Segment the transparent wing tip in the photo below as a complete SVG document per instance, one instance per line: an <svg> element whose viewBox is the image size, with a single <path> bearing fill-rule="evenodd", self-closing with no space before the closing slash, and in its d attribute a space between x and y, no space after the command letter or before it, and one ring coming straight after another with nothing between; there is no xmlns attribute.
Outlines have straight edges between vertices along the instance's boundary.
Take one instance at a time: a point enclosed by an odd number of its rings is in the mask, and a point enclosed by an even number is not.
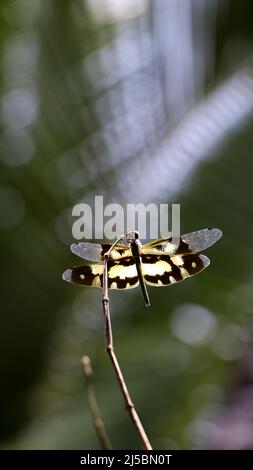
<svg viewBox="0 0 253 470"><path fill-rule="evenodd" d="M209 266L210 264L210 259L206 256L202 254L199 255L200 258L203 263L203 267L205 268Z"/></svg>
<svg viewBox="0 0 253 470"><path fill-rule="evenodd" d="M223 234L221 230L217 228L209 228L208 230L212 231L212 236L213 240L217 241L217 240L221 238Z"/></svg>
<svg viewBox="0 0 253 470"><path fill-rule="evenodd" d="M71 269L67 269L62 275L62 279L65 281L69 282L73 282L71 281L72 277L72 271Z"/></svg>
<svg viewBox="0 0 253 470"><path fill-rule="evenodd" d="M70 249L72 253L76 254L76 249L79 245L79 243L77 242L72 244L71 243Z"/></svg>

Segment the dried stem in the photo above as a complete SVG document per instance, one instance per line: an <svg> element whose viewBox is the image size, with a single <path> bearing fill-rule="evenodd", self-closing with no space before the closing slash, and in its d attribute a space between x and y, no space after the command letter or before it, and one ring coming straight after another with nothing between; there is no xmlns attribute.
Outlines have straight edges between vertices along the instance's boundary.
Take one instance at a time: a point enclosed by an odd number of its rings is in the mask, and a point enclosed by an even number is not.
<svg viewBox="0 0 253 470"><path fill-rule="evenodd" d="M93 422L98 438L102 448L106 450L111 450L112 446L101 417L95 395L93 385L93 379L92 381L93 372L91 367L90 358L87 356L83 356L81 360L83 367L85 377L88 401Z"/></svg>
<svg viewBox="0 0 253 470"><path fill-rule="evenodd" d="M108 278L107 265L109 253L108 251L104 256L103 288L103 295L102 299L105 324L106 345L107 351L111 361L119 383L120 388L124 398L125 403L131 419L142 442L145 450L152 450L151 445L140 420L136 411L133 403L130 397L126 384L117 359L113 346L113 338L111 322L110 315L109 303L108 286Z"/></svg>

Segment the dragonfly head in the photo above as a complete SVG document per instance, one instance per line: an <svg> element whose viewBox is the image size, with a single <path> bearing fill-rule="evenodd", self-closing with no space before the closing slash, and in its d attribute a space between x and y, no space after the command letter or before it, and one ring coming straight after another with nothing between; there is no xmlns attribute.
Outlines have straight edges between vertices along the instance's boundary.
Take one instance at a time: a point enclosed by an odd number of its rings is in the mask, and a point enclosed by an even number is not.
<svg viewBox="0 0 253 470"><path fill-rule="evenodd" d="M139 232L137 231L131 231L127 233L126 234L126 240L130 243L132 243L136 241L137 240L139 240Z"/></svg>

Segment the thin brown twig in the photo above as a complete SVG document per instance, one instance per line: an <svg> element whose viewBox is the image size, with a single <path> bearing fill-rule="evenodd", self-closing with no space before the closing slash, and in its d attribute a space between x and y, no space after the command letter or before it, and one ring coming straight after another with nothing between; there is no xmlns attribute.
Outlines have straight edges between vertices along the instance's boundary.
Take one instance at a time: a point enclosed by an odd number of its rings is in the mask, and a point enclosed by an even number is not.
<svg viewBox="0 0 253 470"><path fill-rule="evenodd" d="M83 367L85 377L87 393L88 401L93 422L94 427L96 431L98 439L101 445L102 449L108 450L112 450L112 446L104 425L103 420L102 420L94 392L92 376L93 376L93 372L91 367L90 358L87 356L83 356L81 360Z"/></svg>
<svg viewBox="0 0 253 470"><path fill-rule="evenodd" d="M124 398L125 403L131 419L142 442L145 450L152 450L152 447L136 411L133 403L130 397L126 384L117 359L113 346L113 338L111 322L109 305L108 284L108 274L107 265L109 253L108 251L104 256L103 286L103 293L102 300L105 323L106 348L116 374L119 385Z"/></svg>

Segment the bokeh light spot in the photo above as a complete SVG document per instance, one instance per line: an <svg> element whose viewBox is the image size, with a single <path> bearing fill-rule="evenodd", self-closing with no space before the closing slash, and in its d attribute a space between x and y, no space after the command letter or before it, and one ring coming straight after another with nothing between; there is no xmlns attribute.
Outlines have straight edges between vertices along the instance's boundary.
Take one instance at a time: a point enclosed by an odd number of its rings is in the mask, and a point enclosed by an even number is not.
<svg viewBox="0 0 253 470"><path fill-rule="evenodd" d="M208 342L215 332L217 327L217 321L213 314L205 308L199 305L195 304L184 304L175 310L169 321L170 326L175 337L187 344L196 345Z"/></svg>
<svg viewBox="0 0 253 470"><path fill-rule="evenodd" d="M0 158L3 163L11 167L21 166L29 162L33 156L34 152L34 145L33 141L28 133L24 130L16 132L4 132L0 141Z"/></svg>
<svg viewBox="0 0 253 470"><path fill-rule="evenodd" d="M32 124L35 120L37 116L38 104L36 95L34 91L23 88L17 88L19 89L14 89L7 93L3 98L2 102L1 115L3 123L6 127L15 130L19 130L24 128Z"/></svg>

